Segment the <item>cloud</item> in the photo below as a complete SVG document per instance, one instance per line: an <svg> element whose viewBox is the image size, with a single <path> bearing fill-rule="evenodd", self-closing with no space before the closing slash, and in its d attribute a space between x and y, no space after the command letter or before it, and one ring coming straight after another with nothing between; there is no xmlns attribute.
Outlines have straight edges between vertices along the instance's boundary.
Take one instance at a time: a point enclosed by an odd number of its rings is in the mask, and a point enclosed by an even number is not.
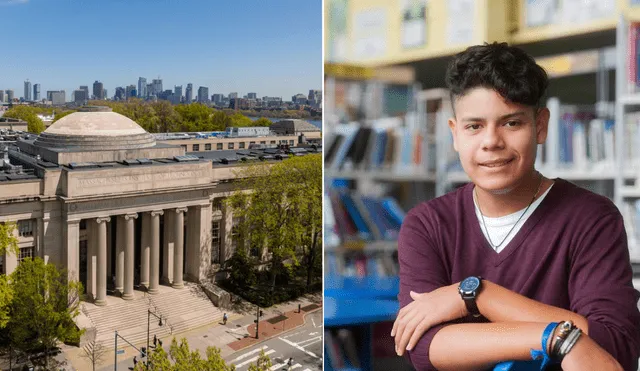
<svg viewBox="0 0 640 371"><path fill-rule="evenodd" d="M7 5L12 5L25 4L29 2L29 0L0 0L0 6Z"/></svg>

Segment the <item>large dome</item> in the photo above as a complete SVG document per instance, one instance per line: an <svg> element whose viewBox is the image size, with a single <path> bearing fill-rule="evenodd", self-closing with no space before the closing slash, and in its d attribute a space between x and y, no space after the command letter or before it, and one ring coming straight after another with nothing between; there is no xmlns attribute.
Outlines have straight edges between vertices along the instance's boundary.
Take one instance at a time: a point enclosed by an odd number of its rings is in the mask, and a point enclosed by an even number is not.
<svg viewBox="0 0 640 371"><path fill-rule="evenodd" d="M34 144L41 147L75 150L102 150L131 149L151 147L155 145L155 138L132 120L122 115L103 108L99 109L93 108L70 114L60 119L39 135Z"/></svg>

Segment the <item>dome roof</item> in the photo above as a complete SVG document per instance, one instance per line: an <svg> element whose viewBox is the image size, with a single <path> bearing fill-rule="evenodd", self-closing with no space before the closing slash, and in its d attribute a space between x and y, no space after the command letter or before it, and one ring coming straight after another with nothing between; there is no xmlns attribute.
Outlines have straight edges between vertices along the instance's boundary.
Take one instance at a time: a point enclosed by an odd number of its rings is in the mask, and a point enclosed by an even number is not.
<svg viewBox="0 0 640 371"><path fill-rule="evenodd" d="M60 119L39 135L34 144L42 147L75 150L103 150L130 149L151 147L155 145L155 138L132 120L123 115L113 112L96 110L87 112L75 112Z"/></svg>

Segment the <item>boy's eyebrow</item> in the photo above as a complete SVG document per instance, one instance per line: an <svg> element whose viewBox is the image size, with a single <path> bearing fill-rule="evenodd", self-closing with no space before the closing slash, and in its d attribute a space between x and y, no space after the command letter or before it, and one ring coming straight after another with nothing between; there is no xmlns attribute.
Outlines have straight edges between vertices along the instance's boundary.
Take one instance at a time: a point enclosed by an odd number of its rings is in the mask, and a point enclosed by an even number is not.
<svg viewBox="0 0 640 371"><path fill-rule="evenodd" d="M521 116L525 116L527 112L523 111L519 111L517 112L516 112L499 117L499 121L502 121L507 119L516 117ZM462 118L462 120L460 121L467 122L483 122L487 120L485 118L477 117L465 117L467 118Z"/></svg>

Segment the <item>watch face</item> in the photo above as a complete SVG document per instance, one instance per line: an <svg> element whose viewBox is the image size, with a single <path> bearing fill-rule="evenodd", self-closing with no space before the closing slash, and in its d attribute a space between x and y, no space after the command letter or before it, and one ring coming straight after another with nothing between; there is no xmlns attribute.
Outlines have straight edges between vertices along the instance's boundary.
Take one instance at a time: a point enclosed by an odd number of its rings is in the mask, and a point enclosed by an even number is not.
<svg viewBox="0 0 640 371"><path fill-rule="evenodd" d="M476 277L469 277L462 281L462 282L460 286L461 291L467 292L471 292L477 289L480 285L480 280Z"/></svg>

